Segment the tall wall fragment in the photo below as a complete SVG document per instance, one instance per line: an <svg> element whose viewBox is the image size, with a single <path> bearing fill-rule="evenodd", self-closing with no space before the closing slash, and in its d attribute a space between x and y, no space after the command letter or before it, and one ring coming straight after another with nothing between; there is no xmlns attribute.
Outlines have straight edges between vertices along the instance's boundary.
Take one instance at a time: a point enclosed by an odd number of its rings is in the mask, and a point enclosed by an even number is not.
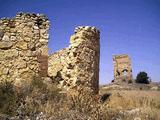
<svg viewBox="0 0 160 120"><path fill-rule="evenodd" d="M9 19L5 18L0 20L0 81L3 80L11 80L15 82L15 84L19 84L22 81L31 80L33 76L38 75L38 74L42 76L47 76L48 64L48 37L49 22L47 18L43 15L42 14L38 14L18 13L15 18Z"/></svg>
<svg viewBox="0 0 160 120"><path fill-rule="evenodd" d="M124 54L122 55L114 55L113 57L114 71L114 81L117 82L115 81L119 82L132 80L132 73L131 60L128 55Z"/></svg>
<svg viewBox="0 0 160 120"><path fill-rule="evenodd" d="M74 89L79 90L82 88L86 88L90 89L93 93L98 93L99 87L99 68L100 48L99 40L100 38L100 34L98 30L94 27L84 26L86 27L79 27L75 28L75 33L71 36L70 40L70 44L69 47L59 51L49 56L49 76L51 76L55 81L59 82L61 87L68 89Z"/></svg>

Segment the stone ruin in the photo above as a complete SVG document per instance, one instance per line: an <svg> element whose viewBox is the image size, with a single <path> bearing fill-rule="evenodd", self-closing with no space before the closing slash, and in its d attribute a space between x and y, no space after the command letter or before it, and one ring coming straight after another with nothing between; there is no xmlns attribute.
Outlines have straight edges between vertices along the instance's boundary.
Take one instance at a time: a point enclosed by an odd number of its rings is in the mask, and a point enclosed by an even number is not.
<svg viewBox="0 0 160 120"><path fill-rule="evenodd" d="M114 55L113 57L114 71L114 82L119 82L132 80L132 73L131 60L128 55L124 54L120 55Z"/></svg>
<svg viewBox="0 0 160 120"><path fill-rule="evenodd" d="M99 41L100 37L100 32L94 27L84 26L86 27L79 27L75 28L75 33L71 36L70 41L70 46L66 48L54 53L53 54L49 56L49 68L48 70L49 76L59 83L59 86L67 89L68 90L74 89L78 91L79 90L84 87L89 89L94 93L98 93L99 87L99 67L100 49L100 45Z"/></svg>
<svg viewBox="0 0 160 120"><path fill-rule="evenodd" d="M71 36L70 41L70 45L66 48L54 53L49 56L48 53L48 42L49 36L48 32L49 26L49 21L44 15L40 14L23 13L19 13L13 19L4 18L0 20L0 81L4 80L8 80L13 81L16 86L21 86L24 82L32 80L34 76L51 77L54 82L56 81L59 86L69 90L73 89L77 91L82 88L90 89L93 93L98 93L99 87L99 63L100 51L99 38L100 40L99 31L94 27L88 27L90 26L82 27L78 27L75 29L75 33Z"/></svg>
<svg viewBox="0 0 160 120"><path fill-rule="evenodd" d="M48 42L49 34L48 36L49 22L48 20L44 15L40 14L19 13L13 18L12 19L4 18L0 20L0 81L5 80L15 81L14 82L14 84L19 86L20 85L22 81L27 81L33 79L34 75L39 75L44 77L47 76L48 64Z"/></svg>

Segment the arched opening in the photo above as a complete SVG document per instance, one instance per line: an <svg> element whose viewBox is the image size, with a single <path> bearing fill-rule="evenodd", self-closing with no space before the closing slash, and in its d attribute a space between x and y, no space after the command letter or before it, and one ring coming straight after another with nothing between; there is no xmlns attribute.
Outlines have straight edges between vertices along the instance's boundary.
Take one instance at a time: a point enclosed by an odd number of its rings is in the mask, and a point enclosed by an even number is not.
<svg viewBox="0 0 160 120"><path fill-rule="evenodd" d="M125 78L127 76L128 72L127 68L126 70L125 68L122 72L122 74Z"/></svg>

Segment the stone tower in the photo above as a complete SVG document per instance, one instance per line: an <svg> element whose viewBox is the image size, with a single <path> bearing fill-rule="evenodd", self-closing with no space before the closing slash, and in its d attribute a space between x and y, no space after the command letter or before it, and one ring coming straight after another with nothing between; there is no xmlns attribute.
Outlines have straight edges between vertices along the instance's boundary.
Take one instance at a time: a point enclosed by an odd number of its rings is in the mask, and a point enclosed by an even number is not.
<svg viewBox="0 0 160 120"><path fill-rule="evenodd" d="M127 81L132 80L132 73L131 60L128 55L124 54L122 55L114 55L113 57L114 71L114 81L117 82Z"/></svg>
<svg viewBox="0 0 160 120"><path fill-rule="evenodd" d="M69 47L59 51L53 54L49 57L49 76L51 76L54 80L59 82L60 86L69 90L72 89L80 90L82 88L86 88L90 89L93 93L98 93L99 89L99 67L100 49L100 45L99 41L100 37L100 32L94 27L85 26L83 27L79 27L75 28L75 33L71 36L70 40L70 44Z"/></svg>
<svg viewBox="0 0 160 120"><path fill-rule="evenodd" d="M0 80L10 80L14 81L15 84L19 85L23 81L32 80L34 75L47 76L48 64L48 37L49 22L47 18L43 15L41 14L19 13L13 18L12 19L4 18L0 20Z"/></svg>

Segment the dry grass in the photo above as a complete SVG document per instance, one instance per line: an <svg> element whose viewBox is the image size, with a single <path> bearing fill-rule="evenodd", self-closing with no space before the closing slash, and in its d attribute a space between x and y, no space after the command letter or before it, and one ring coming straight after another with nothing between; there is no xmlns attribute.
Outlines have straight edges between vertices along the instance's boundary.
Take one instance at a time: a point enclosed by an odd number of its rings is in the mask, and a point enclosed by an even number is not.
<svg viewBox="0 0 160 120"><path fill-rule="evenodd" d="M47 85L40 79L33 79L35 80L31 82L30 87L31 90L24 96L23 102L25 103L21 109L20 112L22 115L21 119L27 119L28 116L31 119L36 119L36 116L41 113L43 113L44 114L46 119L49 120L64 120L62 119L71 120L103 120L105 119L105 115L101 113L103 113L101 108L101 104L98 101L98 99L95 99L95 94L94 96L91 92L84 90L80 90L78 94L69 95L69 96L66 94L61 94L59 89L57 88L55 84L51 84Z"/></svg>
<svg viewBox="0 0 160 120"><path fill-rule="evenodd" d="M101 104L99 103L98 96L95 95L90 92L90 91L82 89L83 90L80 90L78 94L73 96L73 95L69 97L69 100L68 105L70 105L72 109L77 111L79 113L83 114L83 116L87 116L85 117L89 119L87 120L102 120L106 118L105 114L103 114Z"/></svg>
<svg viewBox="0 0 160 120"><path fill-rule="evenodd" d="M136 90L126 91L128 90L119 91L115 90L117 91L110 91L109 93L113 94L110 97L108 102L107 103L109 107L118 108L128 109L140 107L148 107L160 109L160 92L158 91L144 91Z"/></svg>
<svg viewBox="0 0 160 120"><path fill-rule="evenodd" d="M93 94L86 90L82 89L76 94L72 94L68 96L65 94L60 93L60 89L57 88L55 84L47 84L43 82L40 78L36 78L31 82L29 86L24 88L18 95L19 98L17 104L14 109L19 115L13 119L20 119L27 120L25 119L50 120L137 120L152 120L160 120L160 92L158 91L131 90L112 90L102 91L106 94L110 94L104 102L100 102L99 96ZM38 115L44 118L37 118ZM5 118L0 118L1 120Z"/></svg>
<svg viewBox="0 0 160 120"><path fill-rule="evenodd" d="M119 90L121 91L115 90L111 90L106 92L109 94L111 94L111 95L103 105L105 107L103 107L105 112L109 118L113 118L118 117L119 119L126 120L131 120L137 117L137 118L141 118L141 120L159 120L160 118L160 92L158 91L151 91L133 90L128 90L130 91L124 90Z"/></svg>

